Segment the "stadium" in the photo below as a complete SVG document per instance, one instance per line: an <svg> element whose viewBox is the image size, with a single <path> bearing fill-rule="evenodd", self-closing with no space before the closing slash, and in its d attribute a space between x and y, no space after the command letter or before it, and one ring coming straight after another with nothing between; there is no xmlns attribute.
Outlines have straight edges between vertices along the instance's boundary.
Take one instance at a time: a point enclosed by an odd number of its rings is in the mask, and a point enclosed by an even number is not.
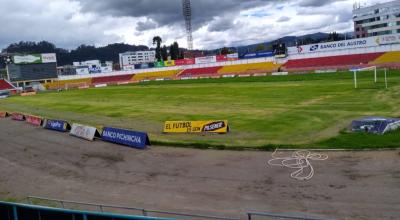
<svg viewBox="0 0 400 220"><path fill-rule="evenodd" d="M0 217L7 220L100 219L340 219L397 219L400 214L399 200L400 190L399 153L400 133L399 91L400 85L400 34L396 32L368 35L359 19L366 8L354 5L355 38L290 46L280 43L273 45L273 50L188 57L180 59L156 60L156 52L126 52L119 55L121 70L112 70L112 61L105 64L95 61L74 63L75 74L60 74L56 72L67 68L57 66L56 53L12 54L7 63L7 77L0 80L0 148L1 152L0 199ZM193 49L190 19L190 1L182 1L186 23L188 48ZM135 56L153 56L150 62L136 63ZM398 0L386 4L400 8Z"/></svg>

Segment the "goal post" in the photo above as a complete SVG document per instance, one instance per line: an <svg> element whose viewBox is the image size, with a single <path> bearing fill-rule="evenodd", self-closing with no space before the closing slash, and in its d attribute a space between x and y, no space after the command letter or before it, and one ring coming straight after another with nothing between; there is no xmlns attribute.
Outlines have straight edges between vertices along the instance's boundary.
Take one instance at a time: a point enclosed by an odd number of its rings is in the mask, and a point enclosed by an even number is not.
<svg viewBox="0 0 400 220"><path fill-rule="evenodd" d="M353 72L354 83L354 87L357 88L358 88L357 74L358 72L373 71L374 73L374 83L377 83L378 81L377 67L375 66L369 66L371 67L355 68L350 69L351 72ZM385 67L384 72L385 87L387 88L387 71Z"/></svg>

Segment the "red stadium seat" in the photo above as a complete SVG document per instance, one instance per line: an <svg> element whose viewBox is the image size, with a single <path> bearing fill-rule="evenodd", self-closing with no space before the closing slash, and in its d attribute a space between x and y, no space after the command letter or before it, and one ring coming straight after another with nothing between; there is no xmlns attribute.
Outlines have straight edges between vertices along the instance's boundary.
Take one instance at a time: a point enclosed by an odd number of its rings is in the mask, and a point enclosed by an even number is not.
<svg viewBox="0 0 400 220"><path fill-rule="evenodd" d="M359 66L368 65L368 63L376 59L384 53L370 53L368 54L362 54L348 55L336 56L324 57L312 58L300 59L290 60L282 66L287 70L294 69L312 69L337 68L346 68L350 66Z"/></svg>
<svg viewBox="0 0 400 220"><path fill-rule="evenodd" d="M95 84L102 84L113 83L124 82L128 82L132 79L133 75L134 74L131 74L127 75L123 75L113 76L97 77L92 79L92 83Z"/></svg>
<svg viewBox="0 0 400 220"><path fill-rule="evenodd" d="M0 91L3 90L13 90L15 89L14 86L5 80L4 79L0 79Z"/></svg>
<svg viewBox="0 0 400 220"><path fill-rule="evenodd" d="M179 77L189 77L206 76L213 76L218 75L218 70L222 68L223 67L219 66L217 67L212 67L200 68L188 69L184 70L180 75L179 73Z"/></svg>

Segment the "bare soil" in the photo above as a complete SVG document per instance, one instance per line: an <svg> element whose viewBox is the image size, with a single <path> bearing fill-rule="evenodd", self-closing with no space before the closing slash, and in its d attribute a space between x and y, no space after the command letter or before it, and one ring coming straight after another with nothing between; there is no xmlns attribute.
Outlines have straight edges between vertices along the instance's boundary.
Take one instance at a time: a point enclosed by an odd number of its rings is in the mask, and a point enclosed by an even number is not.
<svg viewBox="0 0 400 220"><path fill-rule="evenodd" d="M271 152L202 150L153 146L146 150L139 150L100 141L90 142L61 133L34 127L22 122L0 119L0 198L23 198L29 195L71 200L184 212L244 218L246 211L252 210L330 219L400 219L400 150L382 151L362 151L324 152L330 156L327 161L312 161L315 171L314 177L308 181L297 181L289 177L291 170L279 167L271 167L266 163L271 157Z"/></svg>

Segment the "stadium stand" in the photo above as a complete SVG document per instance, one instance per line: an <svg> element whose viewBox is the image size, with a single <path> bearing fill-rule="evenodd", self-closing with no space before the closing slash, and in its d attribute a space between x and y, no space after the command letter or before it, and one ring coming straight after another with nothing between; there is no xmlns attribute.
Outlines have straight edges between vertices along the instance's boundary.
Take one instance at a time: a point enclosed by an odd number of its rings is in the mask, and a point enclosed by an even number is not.
<svg viewBox="0 0 400 220"><path fill-rule="evenodd" d="M133 76L132 79L134 81L149 80L161 78L175 78L177 74L183 70L170 70L168 71L161 71L153 72L139 73Z"/></svg>
<svg viewBox="0 0 400 220"><path fill-rule="evenodd" d="M248 74L261 73L276 72L279 68L282 65L278 64L274 64L273 62L264 62L260 63L242 64L235 65L225 66L224 66L217 72L220 74Z"/></svg>
<svg viewBox="0 0 400 220"><path fill-rule="evenodd" d="M52 90L59 89L63 89L67 87L70 88L78 88L79 86L86 85L91 85L92 81L92 78L85 78L81 79L65 80L60 80L49 83L44 84L44 87L47 89Z"/></svg>
<svg viewBox="0 0 400 220"><path fill-rule="evenodd" d="M113 76L97 77L92 79L92 84L104 84L113 83L126 82L130 82L133 76L133 74L128 74L130 75L121 75Z"/></svg>
<svg viewBox="0 0 400 220"><path fill-rule="evenodd" d="M367 66L367 65L385 53L369 53L367 54L360 54L348 55L336 56L324 57L312 58L300 59L290 60L283 65L285 70L290 71L296 70L297 71L301 69L304 70L310 70L323 69L330 68L345 69L351 66Z"/></svg>
<svg viewBox="0 0 400 220"><path fill-rule="evenodd" d="M196 68L192 69L187 69L181 72L178 76L181 77L190 77L207 76L216 76L218 75L218 71L222 68L221 66L217 66L217 67Z"/></svg>
<svg viewBox="0 0 400 220"><path fill-rule="evenodd" d="M395 63L399 63L400 61L400 51L395 51L397 52L387 52L380 56L376 59L369 63L374 64L382 64Z"/></svg>
<svg viewBox="0 0 400 220"><path fill-rule="evenodd" d="M3 79L0 79L0 91L5 90L15 90L15 88L12 84L7 81Z"/></svg>

